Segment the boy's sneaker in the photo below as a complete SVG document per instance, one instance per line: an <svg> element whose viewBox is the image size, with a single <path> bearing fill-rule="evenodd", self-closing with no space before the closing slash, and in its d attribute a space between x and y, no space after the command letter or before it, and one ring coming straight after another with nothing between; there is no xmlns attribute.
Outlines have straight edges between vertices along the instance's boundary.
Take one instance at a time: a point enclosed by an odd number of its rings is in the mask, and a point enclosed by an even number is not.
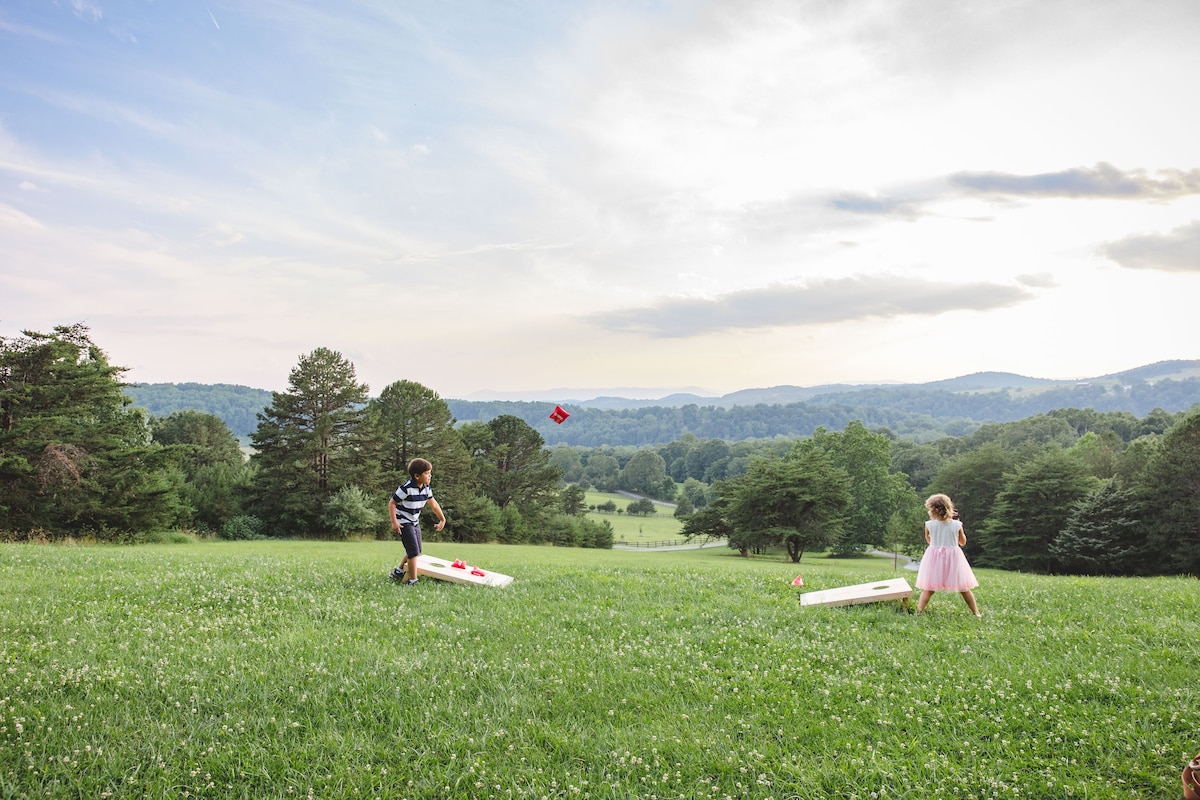
<svg viewBox="0 0 1200 800"><path fill-rule="evenodd" d="M392 580L396 581L400 581L404 578L405 572L395 567L389 576Z"/></svg>
<svg viewBox="0 0 1200 800"><path fill-rule="evenodd" d="M406 582L406 585L410 586L414 586L417 585L418 581L417 579L411 579Z"/></svg>

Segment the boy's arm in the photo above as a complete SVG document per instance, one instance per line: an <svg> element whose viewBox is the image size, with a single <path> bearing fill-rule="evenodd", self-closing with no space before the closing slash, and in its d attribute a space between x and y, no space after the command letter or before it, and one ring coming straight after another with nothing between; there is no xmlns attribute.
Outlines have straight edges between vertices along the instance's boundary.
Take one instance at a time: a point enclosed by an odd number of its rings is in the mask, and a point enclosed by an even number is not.
<svg viewBox="0 0 1200 800"><path fill-rule="evenodd" d="M395 533L400 534L400 528L396 513L396 505L394 495L389 501L388 505L389 517L391 526Z"/></svg>
<svg viewBox="0 0 1200 800"><path fill-rule="evenodd" d="M447 521L444 513L435 499L431 497L428 501L427 505L431 507L436 513L440 520L435 525L435 530L440 531L445 525Z"/></svg>

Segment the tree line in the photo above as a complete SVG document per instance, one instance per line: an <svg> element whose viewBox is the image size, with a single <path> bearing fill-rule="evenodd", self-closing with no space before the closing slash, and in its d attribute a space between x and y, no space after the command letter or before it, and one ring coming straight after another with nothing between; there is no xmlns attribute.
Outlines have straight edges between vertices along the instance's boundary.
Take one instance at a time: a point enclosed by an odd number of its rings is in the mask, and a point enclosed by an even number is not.
<svg viewBox="0 0 1200 800"><path fill-rule="evenodd" d="M397 380L372 399L350 363L338 353L322 347L303 357L290 373L287 391L273 393L250 435L254 453L246 460L237 437L221 419L204 411L182 410L158 417L132 405L120 377L126 369L113 365L82 324L0 339L0 529L8 539L88 537L106 541L133 539L161 529L181 528L233 538L388 535L387 498L406 477L406 464L418 455L434 463L434 489L451 522L441 536L457 541L548 542L561 545L610 547L612 527L562 510L559 469L551 464L541 435L512 415L457 426L445 402L434 391L411 381Z"/></svg>
<svg viewBox="0 0 1200 800"><path fill-rule="evenodd" d="M918 555L923 551L924 497L942 491L954 498L968 532L967 555L976 566L1033 572L1117 575L1200 574L1200 407L1183 412L1154 411L1142 417L1123 411L1060 409L1013 422L986 425L968 435L921 443L903 440L887 429L870 430L856 419L839 432L822 429L800 440L733 443L687 435L674 442L649 448L582 448L559 445L551 449L551 459L569 480L603 490L623 489L676 500L686 538L724 538L742 554L784 547L795 561L812 549L849 554L880 547Z"/></svg>
<svg viewBox="0 0 1200 800"><path fill-rule="evenodd" d="M1126 412L1140 417L1158 410L1181 412L1200 404L1200 378L1168 379L1152 381L1134 379L1123 385L1107 386L1100 383L1030 391L1014 390L963 392L915 387L879 387L822 394L803 402L725 406L689 404L677 407L653 406L626 409L594 408L563 405L572 414L569 425L559 426L547 419L554 403L507 401L448 401L458 420L484 420L498 414L511 414L526 420L539 431L550 445L563 444L588 447L611 445L653 446L677 440L686 435L729 441L780 438L794 439L813 435L818 429L841 430L855 420L872 429L885 428L901 439L923 442L969 434L988 424L1010 422L1064 408L1089 408L1103 412Z"/></svg>
<svg viewBox="0 0 1200 800"><path fill-rule="evenodd" d="M458 541L540 542L610 547L612 529L583 517L582 487L626 491L674 502L688 537L723 537L744 553L782 546L796 559L814 549L853 554L874 546L920 553L924 496L938 490L954 497L968 531L967 554L977 566L1028 571L1126 575L1200 573L1200 410L1133 412L1068 407L921 443L854 418L837 430L818 426L809 436L728 441L689 433L652 446L548 444L533 426L513 413L459 423L438 393L413 381L397 380L372 399L347 360L324 347L300 358L287 383L256 416L252 456L245 460L237 438L221 418L187 409L157 417L132 404L120 374L81 324L0 341L0 530L16 538L82 536L111 540L171 527L243 537L388 535L383 511L409 460L418 455L433 461L435 492L452 521L444 535Z"/></svg>
<svg viewBox="0 0 1200 800"><path fill-rule="evenodd" d="M1200 378L1140 378L1134 369L1121 384L1095 383L1058 387L963 391L932 387L865 387L855 390L827 391L803 401L728 405L694 404L616 409L566 405L571 414L570 425L555 425L549 418L553 402L446 400L452 415L461 422L484 421L503 415L517 416L536 430L549 445L598 446L652 446L674 441L686 435L732 442L755 439L798 438L812 435L817 429L840 430L853 421L860 421L870 429L885 428L902 439L923 442L971 433L986 424L1015 421L1062 408L1087 408L1145 416L1155 410L1179 412L1200 404ZM236 435L245 439L257 426L257 415L271 400L271 392L242 386L189 384L137 384L126 387L126 393L151 414L164 417L178 410L202 410L222 418Z"/></svg>

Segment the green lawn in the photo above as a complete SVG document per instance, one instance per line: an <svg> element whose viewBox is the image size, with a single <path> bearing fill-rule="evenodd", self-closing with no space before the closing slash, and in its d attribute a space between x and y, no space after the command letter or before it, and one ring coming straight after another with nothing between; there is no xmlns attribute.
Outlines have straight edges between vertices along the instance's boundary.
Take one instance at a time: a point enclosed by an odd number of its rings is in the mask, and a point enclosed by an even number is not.
<svg viewBox="0 0 1200 800"><path fill-rule="evenodd" d="M589 512L585 515L592 520L607 520L613 528L615 540L620 541L648 543L670 541L680 541L682 523L673 516L674 508L659 505L656 513L644 516L636 515L631 517L623 512L634 499L620 494L587 491L585 503L589 506L596 505L610 500L616 503L617 507L622 513L607 513Z"/></svg>
<svg viewBox="0 0 1200 800"><path fill-rule="evenodd" d="M1180 770L1200 748L1199 593L1196 580L1053 578L979 570L982 620L973 619L957 596L937 596L921 617L888 603L839 609L800 608L790 580L802 571L807 591L895 576L890 560L742 559L726 549L662 553L431 543L429 551L515 576L505 590L424 581L416 587L398 587L384 577L400 552L397 543L243 542L119 547L0 545L0 798L350 798L1168 798L1181 796Z"/></svg>

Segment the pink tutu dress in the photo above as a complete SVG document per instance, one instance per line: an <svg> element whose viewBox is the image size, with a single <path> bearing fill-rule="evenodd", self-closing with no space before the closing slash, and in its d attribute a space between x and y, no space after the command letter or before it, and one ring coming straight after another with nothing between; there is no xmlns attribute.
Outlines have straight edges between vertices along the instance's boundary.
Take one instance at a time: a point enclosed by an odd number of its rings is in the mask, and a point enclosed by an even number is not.
<svg viewBox="0 0 1200 800"><path fill-rule="evenodd" d="M975 588L979 584L958 542L958 534L963 524L957 520L929 520L924 524L930 536L930 542L920 562L916 582L917 588L922 590L963 592Z"/></svg>

